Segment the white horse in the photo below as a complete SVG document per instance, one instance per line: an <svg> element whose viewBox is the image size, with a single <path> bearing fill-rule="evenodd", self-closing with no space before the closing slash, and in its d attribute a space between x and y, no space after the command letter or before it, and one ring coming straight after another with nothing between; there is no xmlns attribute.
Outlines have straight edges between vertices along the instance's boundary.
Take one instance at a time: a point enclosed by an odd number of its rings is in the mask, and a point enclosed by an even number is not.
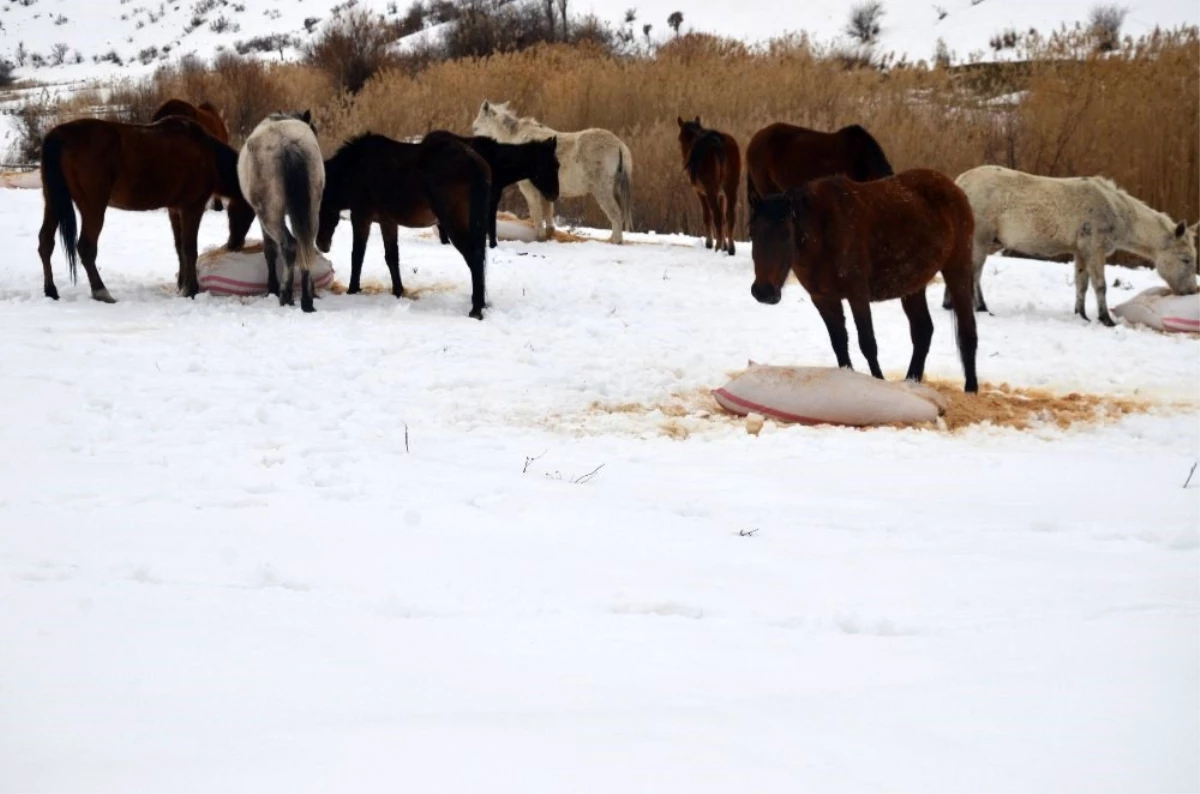
<svg viewBox="0 0 1200 794"><path fill-rule="evenodd" d="M319 260L315 244L316 227L325 178L323 160L308 110L300 114L273 113L259 123L246 140L238 159L238 177L242 192L258 216L263 234L264 252L268 267L268 292L279 295L281 305L292 305L296 262L301 270L301 309L312 313L314 292L310 268ZM281 289L276 268L278 253L282 247L286 273ZM291 221L291 231L285 223L285 217Z"/></svg>
<svg viewBox="0 0 1200 794"><path fill-rule="evenodd" d="M612 227L610 242L621 244L624 231L632 228L631 172L633 164L630 150L618 137L608 130L592 128L574 132L559 132L543 125L531 117L519 117L508 108L508 103L493 103L484 100L473 124L474 134L488 136L505 143L518 143L557 137L560 197L575 197L591 194L609 219ZM527 202L539 242L548 239L554 232L554 203L548 200L528 181L520 181L518 187Z"/></svg>
<svg viewBox="0 0 1200 794"><path fill-rule="evenodd" d="M1077 314L1086 320L1085 301L1089 278L1093 286L1100 323L1114 325L1106 304L1105 260L1116 250L1123 250L1152 260L1159 275L1178 294L1196 293L1197 252L1192 238L1196 229L1155 210L1102 177L1062 178L1042 177L991 165L967 170L955 182L966 193L976 218L973 251L975 275L975 309L987 311L980 284L986 255L1001 247L1036 256L1074 255ZM944 296L943 307L950 308L949 293Z"/></svg>

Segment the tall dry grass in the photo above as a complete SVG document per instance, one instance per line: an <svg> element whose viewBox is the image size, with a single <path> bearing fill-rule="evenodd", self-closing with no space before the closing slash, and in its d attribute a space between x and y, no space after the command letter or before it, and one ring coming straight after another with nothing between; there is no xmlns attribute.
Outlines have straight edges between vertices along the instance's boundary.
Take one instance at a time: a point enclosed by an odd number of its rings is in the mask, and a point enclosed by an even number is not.
<svg viewBox="0 0 1200 794"><path fill-rule="evenodd" d="M1104 174L1135 195L1178 219L1200 218L1200 91L1200 35L1195 28L1151 36L1100 55L1086 34L1066 33L1030 44L1024 63L946 68L922 64L891 69L847 68L844 59L817 51L802 39L778 42L761 51L707 36L681 36L651 57L621 58L595 47L555 45L483 58L438 63L413 75L401 69L379 72L354 96L342 93L328 76L310 66L270 66L226 56L207 68L191 62L162 71L149 81L114 92L113 101L124 106L131 120L146 120L160 101L172 96L213 102L224 110L236 143L268 112L282 108L313 108L327 155L343 138L367 130L403 138L442 128L467 133L481 100L511 101L518 111L564 131L603 126L623 137L633 152L634 219L638 230L700 232L702 214L682 172L675 117L700 115L706 125L729 131L744 145L756 130L778 119L823 130L859 123L876 135L896 168L931 167L952 175L989 162L1051 176ZM560 201L559 214L579 223L603 225L604 219L590 199ZM509 206L526 211L518 194ZM745 235L745 212L740 212L740 237Z"/></svg>

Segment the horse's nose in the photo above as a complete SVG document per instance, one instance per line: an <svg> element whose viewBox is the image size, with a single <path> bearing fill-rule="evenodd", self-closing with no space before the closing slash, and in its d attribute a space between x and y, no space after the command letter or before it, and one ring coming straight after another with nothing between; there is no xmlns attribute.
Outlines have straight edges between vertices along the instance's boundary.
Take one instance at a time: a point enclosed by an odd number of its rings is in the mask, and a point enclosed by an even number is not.
<svg viewBox="0 0 1200 794"><path fill-rule="evenodd" d="M751 291L752 295L758 302L770 305L778 304L780 298L780 291L769 285L761 285L757 282L752 284Z"/></svg>

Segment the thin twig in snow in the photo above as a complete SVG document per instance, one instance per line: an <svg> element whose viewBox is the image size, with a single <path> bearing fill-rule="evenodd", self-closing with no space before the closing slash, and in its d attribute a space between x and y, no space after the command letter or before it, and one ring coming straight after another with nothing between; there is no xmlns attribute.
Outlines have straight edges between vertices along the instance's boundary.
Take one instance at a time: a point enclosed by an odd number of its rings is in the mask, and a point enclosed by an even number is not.
<svg viewBox="0 0 1200 794"><path fill-rule="evenodd" d="M583 484L588 482L606 465L602 463L590 472L587 473L571 480L572 483L577 484Z"/></svg>
<svg viewBox="0 0 1200 794"><path fill-rule="evenodd" d="M1199 462L1194 462L1184 483L1183 488L1186 489L1191 481L1192 477L1196 470Z"/></svg>

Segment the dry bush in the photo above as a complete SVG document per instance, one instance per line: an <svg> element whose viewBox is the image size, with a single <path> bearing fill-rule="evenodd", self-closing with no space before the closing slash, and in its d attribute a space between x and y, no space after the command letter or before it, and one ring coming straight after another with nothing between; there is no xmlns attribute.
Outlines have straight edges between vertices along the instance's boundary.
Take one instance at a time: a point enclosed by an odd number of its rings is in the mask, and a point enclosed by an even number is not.
<svg viewBox="0 0 1200 794"><path fill-rule="evenodd" d="M393 63L390 47L398 37L398 26L386 20L383 16L356 5L348 5L339 8L313 41L305 47L305 59L308 64L324 70L340 87L353 94L357 93L374 74Z"/></svg>

